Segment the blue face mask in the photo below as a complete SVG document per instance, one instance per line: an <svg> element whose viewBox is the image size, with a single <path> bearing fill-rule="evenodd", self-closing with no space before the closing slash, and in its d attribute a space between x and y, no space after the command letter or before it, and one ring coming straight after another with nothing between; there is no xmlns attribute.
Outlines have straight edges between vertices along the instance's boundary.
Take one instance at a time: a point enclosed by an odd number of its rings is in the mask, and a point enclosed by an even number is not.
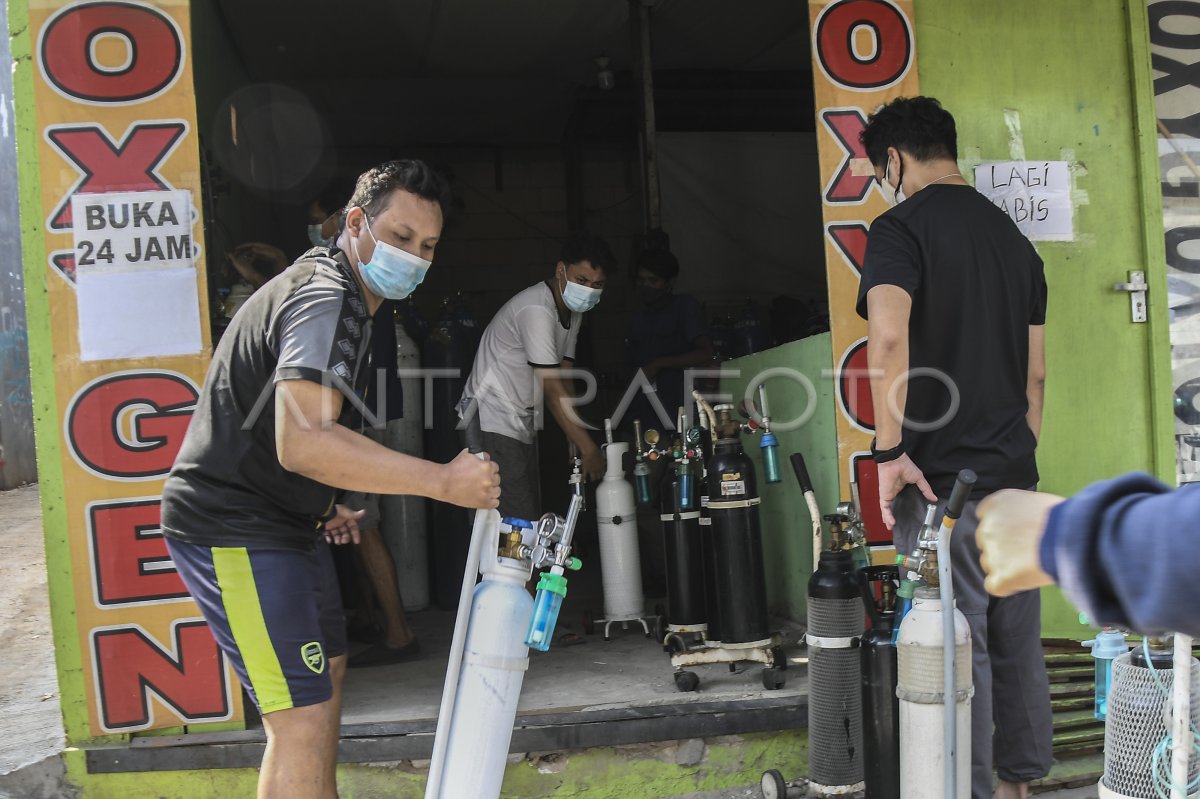
<svg viewBox="0 0 1200 799"><path fill-rule="evenodd" d="M326 240L322 235L322 224L310 224L308 227L308 237L312 246L323 246L326 244Z"/></svg>
<svg viewBox="0 0 1200 799"><path fill-rule="evenodd" d="M386 299L399 300L408 297L422 281L432 262L419 257L377 239L370 228L369 222L364 213L364 224L367 231L376 242L375 250L369 262L363 262L357 251L357 239L352 240L355 254L359 261L359 270L364 283L371 292Z"/></svg>
<svg viewBox="0 0 1200 799"><path fill-rule="evenodd" d="M597 305L602 293L602 289L592 288L567 280L561 292L564 304L572 311L582 313L589 311Z"/></svg>

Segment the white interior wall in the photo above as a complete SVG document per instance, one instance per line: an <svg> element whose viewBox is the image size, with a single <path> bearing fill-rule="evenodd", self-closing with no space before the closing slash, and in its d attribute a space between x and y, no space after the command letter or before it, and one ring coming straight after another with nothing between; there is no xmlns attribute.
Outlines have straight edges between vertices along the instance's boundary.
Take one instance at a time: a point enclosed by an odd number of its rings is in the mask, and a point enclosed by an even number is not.
<svg viewBox="0 0 1200 799"><path fill-rule="evenodd" d="M664 229L670 234L672 249L680 259L682 271L676 288L696 295L711 311L741 304L748 295L765 304L780 293L825 301L825 275L818 163L815 135L810 133L664 133L658 139Z"/></svg>

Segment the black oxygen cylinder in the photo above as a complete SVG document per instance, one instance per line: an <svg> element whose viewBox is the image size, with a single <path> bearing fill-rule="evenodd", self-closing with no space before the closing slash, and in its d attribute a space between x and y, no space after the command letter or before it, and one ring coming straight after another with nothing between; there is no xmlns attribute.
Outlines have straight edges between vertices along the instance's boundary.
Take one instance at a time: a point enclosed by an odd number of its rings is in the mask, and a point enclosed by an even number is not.
<svg viewBox="0 0 1200 799"><path fill-rule="evenodd" d="M667 623L669 629L677 631L704 631L707 619L705 585L705 566L698 500L692 499L691 508L680 508L680 464L672 463L667 469L660 487L660 518L663 526L666 574L668 593Z"/></svg>
<svg viewBox="0 0 1200 799"><path fill-rule="evenodd" d="M709 587L715 594L716 622L722 644L766 643L770 639L759 507L754 465L743 449L739 439L718 439L708 466L708 512L711 519L712 548L704 554L711 559L711 571L715 580Z"/></svg>
<svg viewBox="0 0 1200 799"><path fill-rule="evenodd" d="M810 579L808 594L808 633L810 695L809 714L809 782L826 787L855 785L863 781L861 689L858 646L864 631L864 617L859 583L855 575L851 552L843 550L826 550L821 552L818 567Z"/></svg>
<svg viewBox="0 0 1200 799"><path fill-rule="evenodd" d="M706 590L706 608L707 628L704 640L711 645L718 645L722 639L722 632L720 626L719 599L715 590ZM713 553L715 545L711 515L708 510L709 500L707 493L707 487L705 483L701 499L701 517L699 521L701 533L701 545L704 553ZM704 586L716 586L716 559L706 554L704 558Z"/></svg>
<svg viewBox="0 0 1200 799"><path fill-rule="evenodd" d="M864 634L860 643L861 685L862 690L865 799L900 799L899 728L899 703L896 695L897 679L897 652L891 641L896 618L895 601L900 572L895 564L862 568L859 573L863 598L872 627ZM876 598L875 583L880 586L880 596Z"/></svg>

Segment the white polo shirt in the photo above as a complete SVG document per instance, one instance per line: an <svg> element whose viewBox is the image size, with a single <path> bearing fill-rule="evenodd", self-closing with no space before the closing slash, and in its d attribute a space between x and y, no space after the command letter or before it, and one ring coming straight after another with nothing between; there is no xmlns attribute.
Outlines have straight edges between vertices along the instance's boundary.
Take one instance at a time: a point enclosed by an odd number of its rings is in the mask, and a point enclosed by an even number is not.
<svg viewBox="0 0 1200 799"><path fill-rule="evenodd" d="M499 310L484 332L463 395L463 399L474 398L478 402L481 429L485 432L499 433L527 443L534 442L536 415L541 409L534 407L540 394L535 385L534 368L557 368L564 359L573 359L582 315L573 311L566 327L561 322L552 290L544 281L519 292Z"/></svg>

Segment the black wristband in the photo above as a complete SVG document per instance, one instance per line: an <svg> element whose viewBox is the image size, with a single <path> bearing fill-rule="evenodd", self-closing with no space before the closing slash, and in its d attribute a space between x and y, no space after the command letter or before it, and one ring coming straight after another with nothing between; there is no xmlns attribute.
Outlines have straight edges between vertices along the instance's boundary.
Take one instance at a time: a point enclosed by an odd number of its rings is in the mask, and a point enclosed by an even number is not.
<svg viewBox="0 0 1200 799"><path fill-rule="evenodd" d="M878 464L886 463L897 459L906 453L902 442L894 448L884 450L878 450L876 446L876 440L872 439L870 447L870 451L874 461Z"/></svg>

